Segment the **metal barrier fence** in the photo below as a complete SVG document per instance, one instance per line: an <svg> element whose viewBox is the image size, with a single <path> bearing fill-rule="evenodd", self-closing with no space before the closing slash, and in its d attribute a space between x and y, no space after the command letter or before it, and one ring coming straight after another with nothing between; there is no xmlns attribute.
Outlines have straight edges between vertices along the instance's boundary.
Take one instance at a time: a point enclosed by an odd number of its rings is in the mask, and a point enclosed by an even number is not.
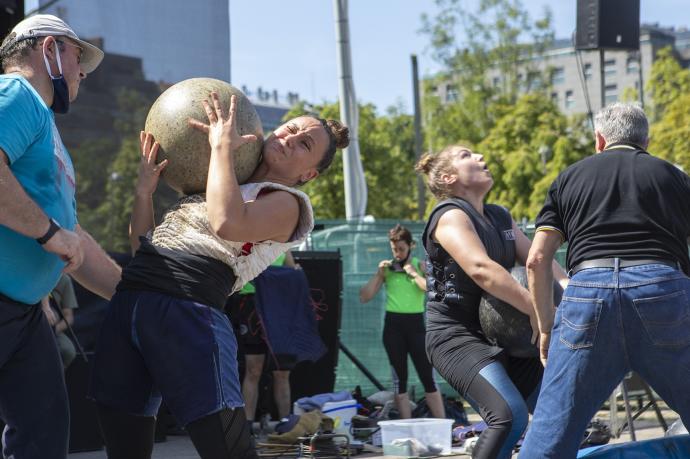
<svg viewBox="0 0 690 459"><path fill-rule="evenodd" d="M359 300L359 290L376 271L379 261L392 258L388 238L388 232L396 223L400 223L409 229L417 243L413 251L413 255L423 260L425 256L420 240L424 226L423 222L384 220L364 223L339 220L317 221L322 228L312 234L308 242L310 250L339 250L342 256L343 269L342 316L340 340L374 375L386 388L392 388L390 367L382 342L382 335L385 310L385 288L381 290L376 297L366 304L361 304ZM337 369L336 390L352 390L356 385L360 385L365 394L378 390L348 358L341 352ZM410 361L408 365L408 387L419 395L424 392ZM437 380L445 394L455 393L439 376ZM563 264L565 260L565 248L561 248L557 254L558 261ZM530 238L533 233L533 226L525 225L523 229Z"/></svg>

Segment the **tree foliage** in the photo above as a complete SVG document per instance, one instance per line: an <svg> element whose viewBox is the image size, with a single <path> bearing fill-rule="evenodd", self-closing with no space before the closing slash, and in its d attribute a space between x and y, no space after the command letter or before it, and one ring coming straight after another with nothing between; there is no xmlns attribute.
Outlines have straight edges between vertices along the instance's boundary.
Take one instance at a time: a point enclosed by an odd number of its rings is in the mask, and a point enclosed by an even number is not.
<svg viewBox="0 0 690 459"><path fill-rule="evenodd" d="M73 151L73 155L77 177L77 198L80 224L89 232L109 251L129 252L128 229L140 156L139 149L139 132L143 129L146 114L152 102L135 90L123 89L118 94L118 113L114 125L120 140L119 145L108 139L85 142ZM162 184L154 199L158 214L175 199L175 192Z"/></svg>
<svg viewBox="0 0 690 459"><path fill-rule="evenodd" d="M359 106L359 148L368 190L367 214L382 218L410 219L415 218L417 209L416 188L413 117L403 113L396 107L390 108L384 116L377 115L375 107L370 103ZM304 186L304 190L311 198L316 217L323 219L345 218L345 204L342 152L338 151L329 169L320 177ZM311 107L310 111L318 117L339 119L339 107L337 103ZM298 105L285 115L286 120L309 112L304 105Z"/></svg>
<svg viewBox="0 0 690 459"><path fill-rule="evenodd" d="M509 103L514 102L530 77L544 79L539 75L532 59L542 54L553 40L554 33L551 24L551 11L546 7L543 17L533 21L519 0L480 0L475 13L468 6L468 0L434 0L438 12L433 18L426 14L422 15L422 32L429 36L433 58L443 66L444 70L439 76L441 81L453 80L464 104L469 103L481 120L481 102L497 96ZM488 78L490 70L501 77L498 84Z"/></svg>
<svg viewBox="0 0 690 459"><path fill-rule="evenodd" d="M680 65L671 48L667 47L659 51L651 70L650 75L646 83L646 90L653 102L651 121L657 121L662 118L667 108L677 100L679 95L690 93L690 71L683 69Z"/></svg>
<svg viewBox="0 0 690 459"><path fill-rule="evenodd" d="M435 17L423 16L423 32L429 36L433 57L445 67L437 77L425 82L424 118L428 149L438 151L449 145L462 144L484 155L494 178L494 185L488 199L509 208L516 219L524 218L533 219L541 208L547 189L560 171L593 151L591 136L581 117L566 118L551 101L548 92L548 68L542 73L537 71L535 63L554 39L550 23L551 15L547 8L542 18L532 21L519 0L480 0L477 11L472 14L467 8L467 0L435 0L438 11ZM455 85L454 100L440 100L435 89L440 84ZM492 75L501 76L494 82Z"/></svg>
<svg viewBox="0 0 690 459"><path fill-rule="evenodd" d="M653 102L653 122L650 129L650 151L656 155L682 167L686 172L690 172L690 70L681 67L669 48L659 51L658 58L653 65L650 79L647 85L647 90L651 95Z"/></svg>
<svg viewBox="0 0 690 459"><path fill-rule="evenodd" d="M520 98L511 110L507 112L500 118L484 140L477 145L477 152L483 153L494 178L494 184L488 200L508 207L515 219L534 219L541 208L548 188L559 172L569 165L591 153L593 147L590 136L586 134L583 119L567 119L549 99L537 94L527 94Z"/></svg>

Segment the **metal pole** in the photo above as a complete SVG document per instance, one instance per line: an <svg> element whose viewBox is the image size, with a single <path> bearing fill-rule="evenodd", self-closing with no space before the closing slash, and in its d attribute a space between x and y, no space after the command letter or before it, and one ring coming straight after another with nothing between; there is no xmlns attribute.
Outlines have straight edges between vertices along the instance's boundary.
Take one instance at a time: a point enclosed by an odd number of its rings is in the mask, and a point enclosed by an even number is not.
<svg viewBox="0 0 690 459"><path fill-rule="evenodd" d="M601 108L606 107L606 75L604 69L604 49L599 47L599 70L600 86L599 88L601 92Z"/></svg>
<svg viewBox="0 0 690 459"><path fill-rule="evenodd" d="M641 108L644 110L645 105L644 100L644 83L643 78L642 55L642 51L641 46L638 50L638 55L639 59L638 61L639 83L639 96Z"/></svg>
<svg viewBox="0 0 690 459"><path fill-rule="evenodd" d="M351 121L350 116L351 112L350 99L348 92L348 87L352 81L352 66L350 60L350 45L349 30L347 12L347 0L333 0L333 7L335 11L335 25L336 29L338 58L340 81L340 118L344 121L346 125L351 126ZM352 149L349 147L343 150L343 179L345 187L345 217L349 220L363 215L357 215L355 199L355 179L354 175L355 171L352 170Z"/></svg>
<svg viewBox="0 0 690 459"><path fill-rule="evenodd" d="M232 46L231 35L231 0L228 0L228 49L229 53L228 58L228 82L231 83L232 81L231 73L232 67L232 49L231 44Z"/></svg>
<svg viewBox="0 0 690 459"><path fill-rule="evenodd" d="M419 161L422 151L421 115L419 88L418 70L417 59L416 55L411 55L413 86L414 108L414 119L415 141L415 155L416 161ZM418 219L423 220L426 206L425 193L425 187L421 174L417 174L417 191Z"/></svg>

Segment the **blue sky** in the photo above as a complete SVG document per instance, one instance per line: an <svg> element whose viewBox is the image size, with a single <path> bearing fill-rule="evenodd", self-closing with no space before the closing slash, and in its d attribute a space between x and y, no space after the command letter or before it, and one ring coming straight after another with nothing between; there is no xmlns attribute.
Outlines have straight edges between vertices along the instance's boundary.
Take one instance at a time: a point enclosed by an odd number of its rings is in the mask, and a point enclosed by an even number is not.
<svg viewBox="0 0 690 459"><path fill-rule="evenodd" d="M289 91L298 92L303 99L316 103L338 100L338 81L333 0L230 0L231 15L232 83L238 86L246 85L250 89L259 87L284 94ZM421 75L432 73L438 68L428 53L428 38L418 32L421 25L420 15L425 12L432 16L435 11L434 0L349 0L349 13L353 74L358 101L374 103L381 113L388 106L401 104L408 113L412 110L410 54L417 54ZM690 0L641 0L641 22L646 23L658 23L663 26L690 27ZM569 37L575 28L576 0L523 0L523 4L533 17L539 16L548 3L553 13L553 23L558 37ZM468 0L469 5L477 0Z"/></svg>

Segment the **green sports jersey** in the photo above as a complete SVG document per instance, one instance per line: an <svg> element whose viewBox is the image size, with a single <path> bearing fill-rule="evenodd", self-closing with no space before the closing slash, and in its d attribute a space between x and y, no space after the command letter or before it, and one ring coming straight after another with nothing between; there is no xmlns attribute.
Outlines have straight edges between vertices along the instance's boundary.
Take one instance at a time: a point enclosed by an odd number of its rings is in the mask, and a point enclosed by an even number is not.
<svg viewBox="0 0 690 459"><path fill-rule="evenodd" d="M419 313L424 312L424 302L425 292L418 287L414 279L404 272L396 272L386 269L384 276L387 300L386 303L386 311L397 313ZM420 268L420 262L416 257L412 257L411 263L420 275L424 275Z"/></svg>

